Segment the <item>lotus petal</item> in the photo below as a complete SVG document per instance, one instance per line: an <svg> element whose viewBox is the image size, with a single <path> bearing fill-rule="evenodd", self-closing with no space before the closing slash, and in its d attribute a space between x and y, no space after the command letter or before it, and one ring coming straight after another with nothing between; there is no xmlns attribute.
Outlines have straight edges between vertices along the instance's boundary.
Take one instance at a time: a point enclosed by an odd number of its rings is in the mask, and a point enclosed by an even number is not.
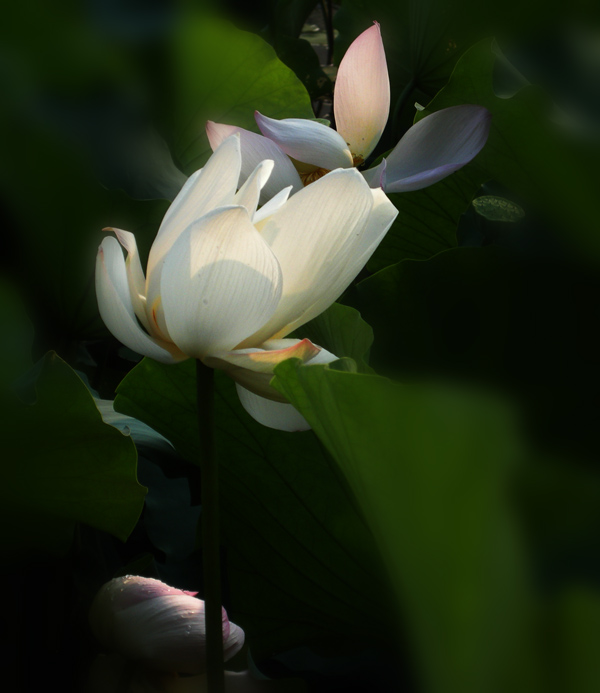
<svg viewBox="0 0 600 693"><path fill-rule="evenodd" d="M385 192L402 192L416 190L426 187L446 177L472 160L484 146L488 138L491 122L491 114L486 108L474 105L462 105L441 110L427 116L411 127L387 158L386 181Z"/></svg>
<svg viewBox="0 0 600 693"><path fill-rule="evenodd" d="M262 160L269 159L274 161L274 169L261 193L261 202L264 203L275 195L283 188L291 185L294 192L302 189L303 185L298 173L287 155L271 140L259 134L237 127L208 121L206 128L209 141L214 151L231 134L238 133L240 137L242 161L240 180L242 184Z"/></svg>
<svg viewBox="0 0 600 693"><path fill-rule="evenodd" d="M390 86L384 49L379 24L375 23L372 27L363 32L350 46L340 64L336 78L334 96L334 111L337 130L347 144L353 155L362 157L363 162L379 142L388 118L390 105Z"/></svg>
<svg viewBox="0 0 600 693"><path fill-rule="evenodd" d="M161 286L165 317L170 336L176 345L185 353L196 358L232 349L266 322L275 311L281 295L281 270L275 256L251 222L246 207L232 206L215 210L191 225L179 238L165 258Z"/></svg>
<svg viewBox="0 0 600 693"><path fill-rule="evenodd" d="M352 155L344 139L333 129L319 122L305 119L290 118L279 120L273 119L256 112L255 117L261 132L267 137L277 143L281 150L298 161L306 163L329 170L353 167L353 160Z"/></svg>

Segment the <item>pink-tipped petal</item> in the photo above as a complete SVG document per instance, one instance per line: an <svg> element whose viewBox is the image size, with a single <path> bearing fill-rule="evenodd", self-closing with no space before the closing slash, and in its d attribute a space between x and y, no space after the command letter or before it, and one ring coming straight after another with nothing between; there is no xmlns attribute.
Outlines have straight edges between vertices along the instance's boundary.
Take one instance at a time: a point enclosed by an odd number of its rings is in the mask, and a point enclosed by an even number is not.
<svg viewBox="0 0 600 693"><path fill-rule="evenodd" d="M216 357L206 361L212 367L222 369L239 385L262 398L281 403L287 403L287 399L269 384L273 376L272 371L275 366L286 358L297 357L302 358L303 362L310 365L328 363L338 358L326 350L313 344L303 356L300 352L302 345L295 355L289 347L300 343L296 339L273 339L262 343L260 349L237 350L237 353L258 353L266 351L280 351L281 355L276 355L276 363L264 364L246 363L244 367L236 365L224 360L220 360ZM314 349L318 352L314 355Z"/></svg>
<svg viewBox="0 0 600 693"><path fill-rule="evenodd" d="M223 635L224 642L223 643L223 660L224 662L228 661L238 653L243 647L245 639L245 633L241 627L232 622L229 622L229 631L227 635Z"/></svg>
<svg viewBox="0 0 600 693"><path fill-rule="evenodd" d="M102 230L113 232L121 245L127 251L126 268L132 303L136 316L140 321L146 330L155 336L160 336L154 332L152 323L148 319L146 309L145 286L145 278L135 238L135 236L130 232L115 228L110 227Z"/></svg>
<svg viewBox="0 0 600 693"><path fill-rule="evenodd" d="M268 398L257 393L256 382L259 376L254 373L254 379L240 383L236 377L236 387L241 404L251 417L261 424L274 429L292 432L309 430L310 426L306 420L292 405L285 401L277 401L271 395L279 395L271 386L261 392L268 393ZM315 347L319 352L306 361L307 365L327 364L338 359L336 355L320 347ZM297 340L282 339L280 340L270 340L262 345L273 350L279 350L291 342ZM255 391L247 388L248 382ZM262 375L263 380L268 376Z"/></svg>
<svg viewBox="0 0 600 693"><path fill-rule="evenodd" d="M161 671L195 674L204 672L206 661L205 606L203 601L194 597L192 593L174 588L154 579L135 576L113 579L104 585L95 597L90 612L90 624L95 635L104 647L130 660L139 662L149 669ZM242 648L244 640L244 631L229 620L226 611L222 608L222 622L224 661L228 660Z"/></svg>
<svg viewBox="0 0 600 693"><path fill-rule="evenodd" d="M376 146L385 127L388 118L390 105L390 86L384 49L379 24L375 23L372 27L363 32L351 45L340 64L335 83L334 102L334 111L337 130L348 145L353 155L366 159Z"/></svg>
<svg viewBox="0 0 600 693"><path fill-rule="evenodd" d="M206 131L210 146L214 152L227 137L237 132L241 132L242 128L231 125L213 122L209 120L206 125Z"/></svg>
<svg viewBox="0 0 600 693"><path fill-rule="evenodd" d="M305 362L315 358L321 350L307 339L299 340L289 339L287 340L278 340L278 344L272 345L267 342L260 348L250 348L218 353L205 359L206 364L228 368L227 364L235 368L243 368L258 373L272 374L275 367L284 360L291 358L297 358Z"/></svg>
<svg viewBox="0 0 600 693"><path fill-rule="evenodd" d="M262 160L269 159L274 162L274 168L262 191L260 200L263 204L278 193L284 187L291 186L294 192L302 189L303 185L299 176L288 156L273 141L259 134L234 126L208 121L206 128L209 141L214 151L229 134L238 133L240 137L242 161L240 184L244 183Z"/></svg>
<svg viewBox="0 0 600 693"><path fill-rule="evenodd" d="M469 162L478 154L485 144L489 134L491 122L491 114L486 108L475 105L463 105L444 109L427 116L411 127L387 158L386 181L385 192L401 192L421 189L443 179Z"/></svg>
<svg viewBox="0 0 600 693"><path fill-rule="evenodd" d="M334 130L319 122L305 119L290 118L281 120L271 119L256 111L255 116L258 125L263 135L276 142L283 152L299 161L329 170L353 167L352 155L344 139Z"/></svg>

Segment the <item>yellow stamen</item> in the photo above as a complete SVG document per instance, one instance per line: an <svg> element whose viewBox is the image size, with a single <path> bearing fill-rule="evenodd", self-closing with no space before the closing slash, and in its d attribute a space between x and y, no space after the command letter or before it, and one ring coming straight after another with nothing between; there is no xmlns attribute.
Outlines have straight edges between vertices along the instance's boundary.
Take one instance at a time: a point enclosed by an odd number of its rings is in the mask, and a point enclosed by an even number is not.
<svg viewBox="0 0 600 693"><path fill-rule="evenodd" d="M300 177L305 187L319 179L331 171L324 168L317 168L313 170L308 172L299 172ZM361 155L353 155L353 166L358 167L364 163L364 157Z"/></svg>
<svg viewBox="0 0 600 693"><path fill-rule="evenodd" d="M323 168L318 168L314 170L309 172L299 174L304 186L306 186L314 182L322 177L327 174L330 170Z"/></svg>

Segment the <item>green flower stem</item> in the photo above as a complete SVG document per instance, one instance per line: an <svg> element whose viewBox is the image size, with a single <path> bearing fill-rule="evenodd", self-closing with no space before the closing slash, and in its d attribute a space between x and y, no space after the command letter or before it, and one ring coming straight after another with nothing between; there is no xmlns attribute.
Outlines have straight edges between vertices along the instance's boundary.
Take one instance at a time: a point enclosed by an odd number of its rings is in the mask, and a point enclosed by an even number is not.
<svg viewBox="0 0 600 693"><path fill-rule="evenodd" d="M220 577L218 464L215 456L214 439L213 401L214 397L214 371L197 359L196 366L197 395L201 484L201 507L202 545L205 605L207 681L209 693L224 693L221 584Z"/></svg>

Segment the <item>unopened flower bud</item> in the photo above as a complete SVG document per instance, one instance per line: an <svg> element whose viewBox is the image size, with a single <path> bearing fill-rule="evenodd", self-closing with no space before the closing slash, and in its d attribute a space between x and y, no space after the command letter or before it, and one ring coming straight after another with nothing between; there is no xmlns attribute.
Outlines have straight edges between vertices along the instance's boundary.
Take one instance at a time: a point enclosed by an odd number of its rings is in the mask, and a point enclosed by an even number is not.
<svg viewBox="0 0 600 693"><path fill-rule="evenodd" d="M204 602L196 597L196 593L179 590L155 579L131 576L114 579L104 585L95 597L90 612L90 624L95 635L102 645L108 650L117 652L128 659L141 662L152 669L193 674L201 673L205 670L206 650L206 640ZM223 658L226 662L242 648L244 641L244 631L229 620L223 608Z"/></svg>

